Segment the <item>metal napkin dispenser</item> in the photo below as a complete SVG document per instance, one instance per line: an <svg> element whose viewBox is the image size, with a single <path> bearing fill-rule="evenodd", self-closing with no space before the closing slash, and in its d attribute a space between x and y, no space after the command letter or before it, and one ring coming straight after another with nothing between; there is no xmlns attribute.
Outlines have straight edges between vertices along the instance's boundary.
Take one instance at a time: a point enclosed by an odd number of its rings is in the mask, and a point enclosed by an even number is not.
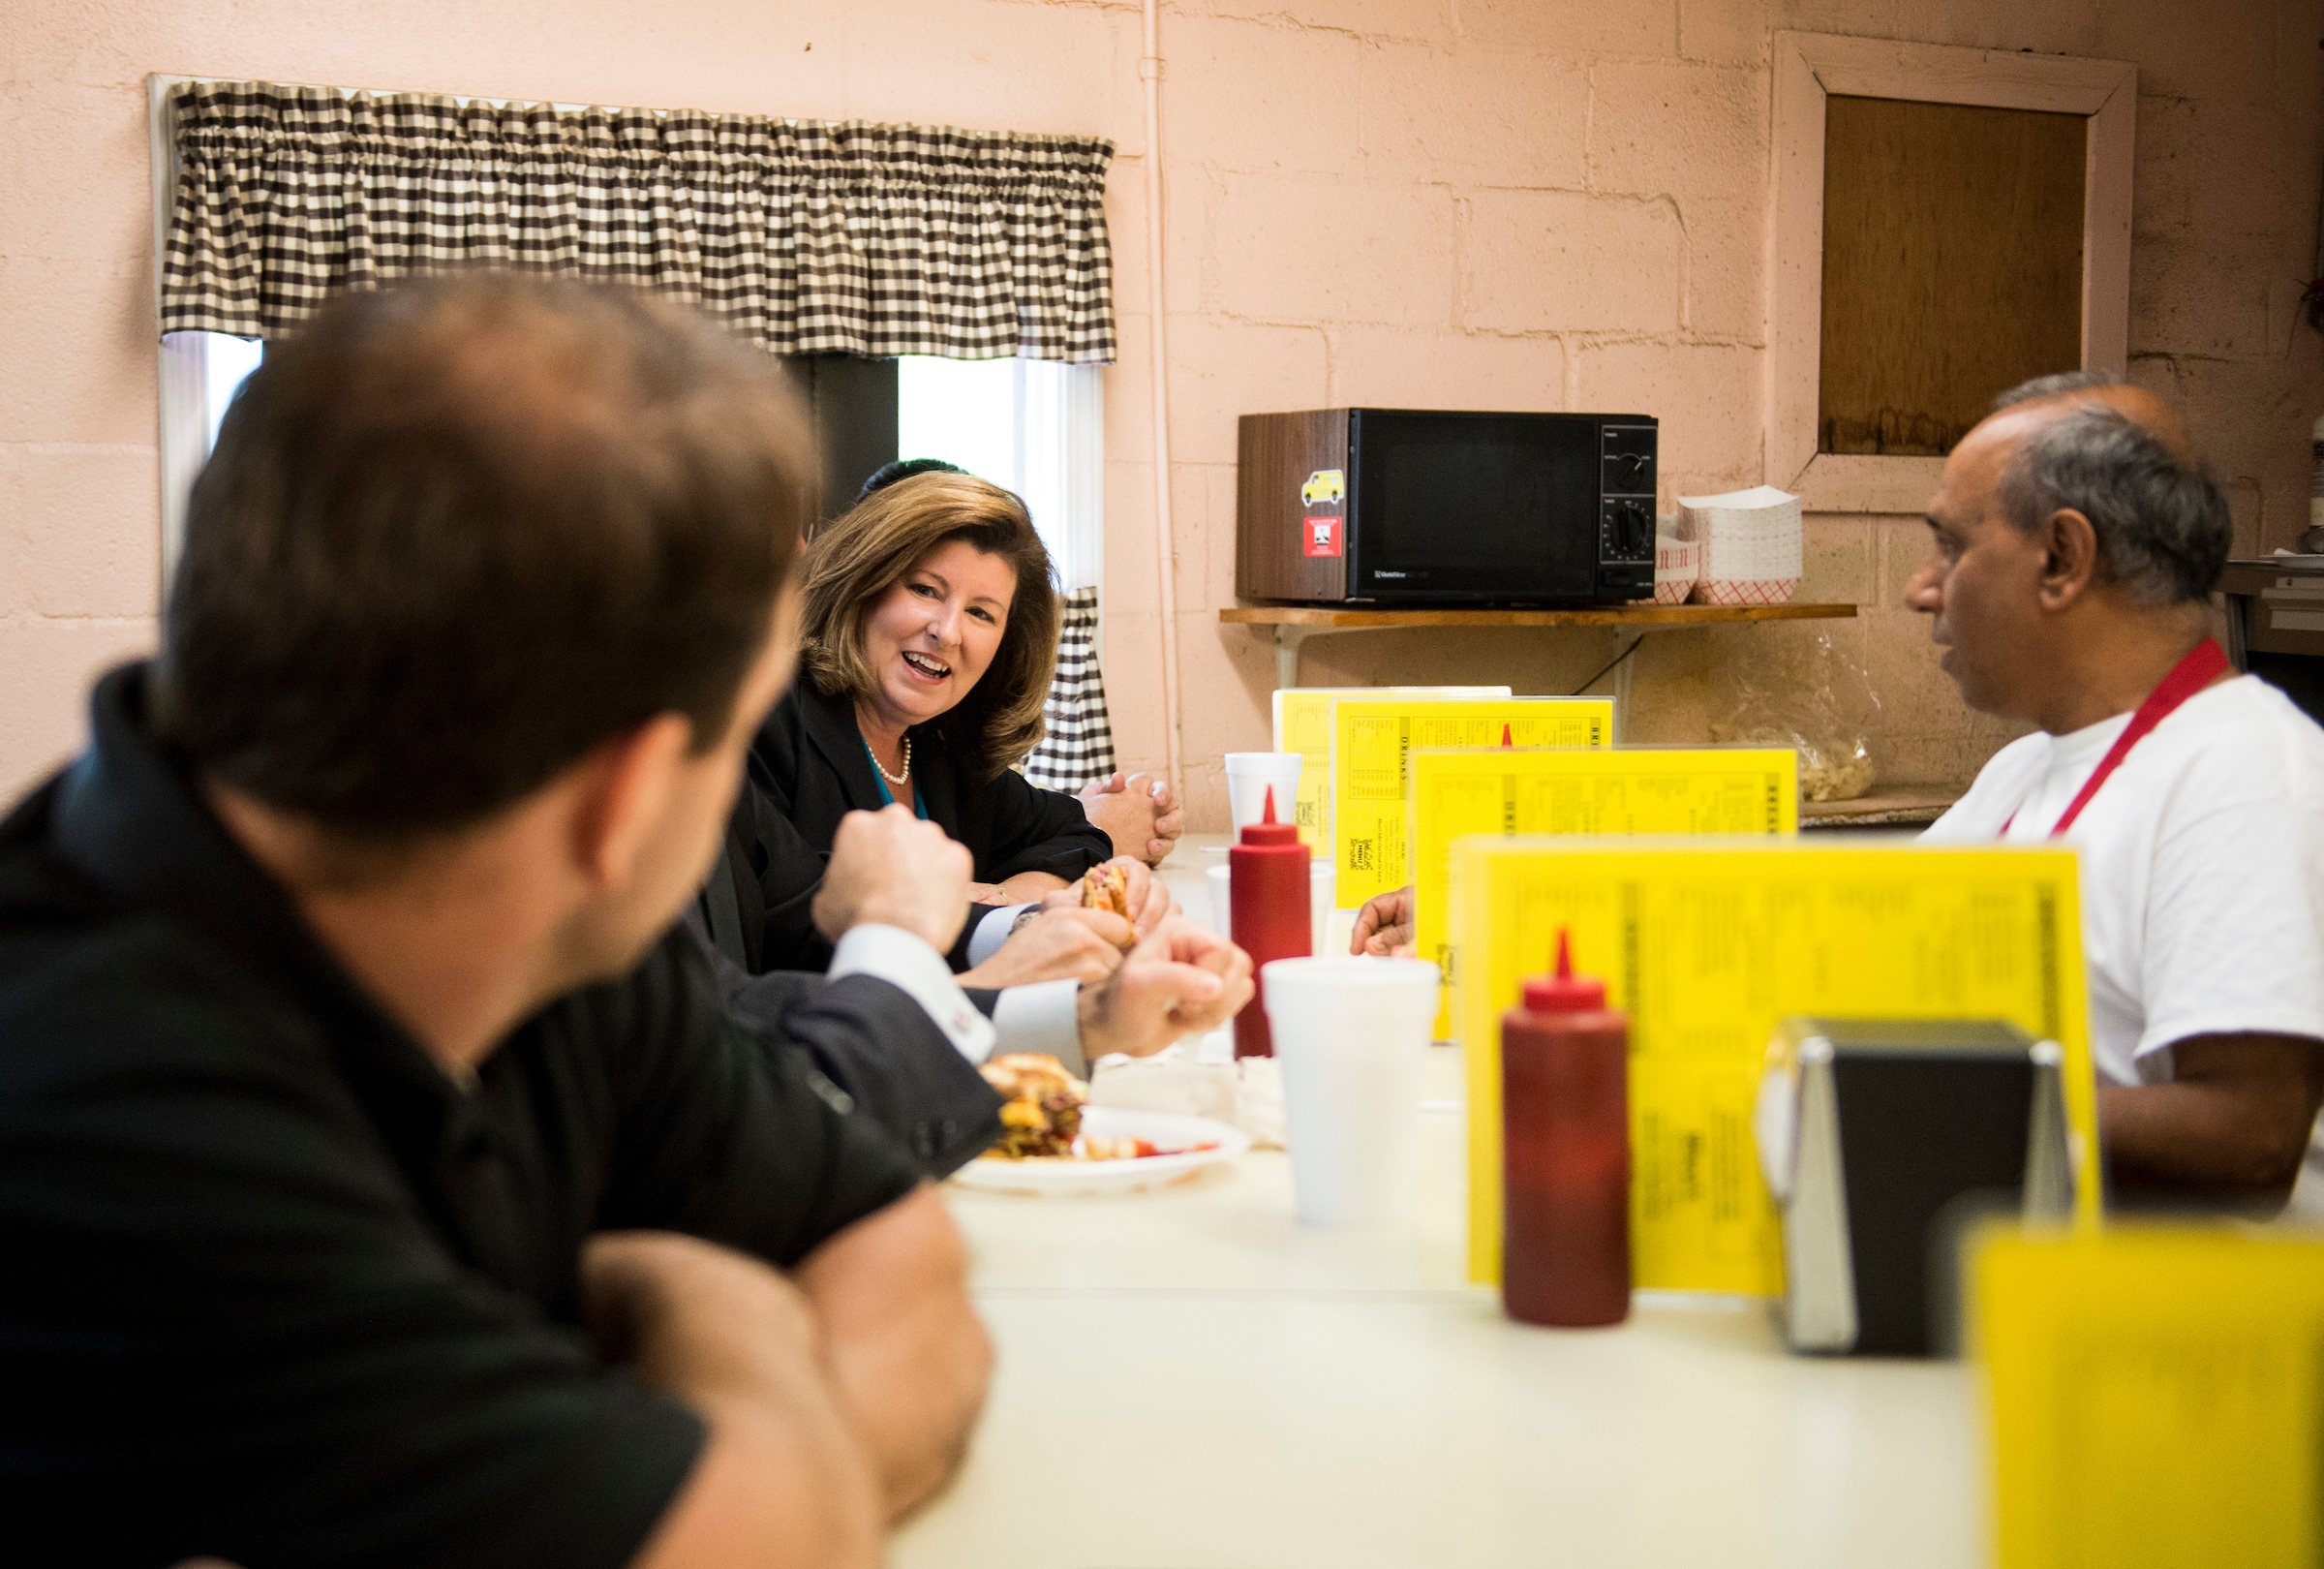
<svg viewBox="0 0 2324 1569"><path fill-rule="evenodd" d="M2058 1043L2035 1040L2008 1022L1849 1019L1793 1016L1778 1023L1754 1115L1761 1168L1780 1210L1787 1287L1778 1317L1789 1347L1804 1352L1925 1355L1943 1335L1932 1307L1932 1289L1947 1282L1941 1251L1968 1214L2006 1210L2030 1219L2064 1218L2072 1209L2072 1176Z"/></svg>

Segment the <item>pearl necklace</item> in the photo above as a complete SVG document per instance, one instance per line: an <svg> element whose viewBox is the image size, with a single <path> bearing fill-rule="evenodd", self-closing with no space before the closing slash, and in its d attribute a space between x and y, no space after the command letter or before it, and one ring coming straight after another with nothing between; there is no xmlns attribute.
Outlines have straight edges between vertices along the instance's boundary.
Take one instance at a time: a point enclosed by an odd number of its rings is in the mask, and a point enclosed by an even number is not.
<svg viewBox="0 0 2324 1569"><path fill-rule="evenodd" d="M875 768L884 780L892 785L902 785L909 781L911 766L911 741L907 733L902 740L902 771L895 774L889 774L875 753L867 746L867 750L872 755Z"/></svg>

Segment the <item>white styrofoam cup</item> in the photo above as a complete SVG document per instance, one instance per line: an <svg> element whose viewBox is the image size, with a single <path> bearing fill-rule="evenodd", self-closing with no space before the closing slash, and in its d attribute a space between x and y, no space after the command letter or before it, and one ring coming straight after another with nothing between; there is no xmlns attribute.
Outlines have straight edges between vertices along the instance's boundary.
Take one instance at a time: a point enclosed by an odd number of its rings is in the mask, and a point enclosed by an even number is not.
<svg viewBox="0 0 2324 1569"><path fill-rule="evenodd" d="M1439 970L1432 962L1409 959L1314 957L1274 961L1262 968L1263 995L1283 1084L1297 1216L1301 1224L1328 1227L1392 1226L1409 1218L1417 1175L1419 1100L1438 1000Z"/></svg>
<svg viewBox="0 0 2324 1569"><path fill-rule="evenodd" d="M1310 864L1311 922L1311 954L1318 957L1329 956L1328 936L1335 901L1335 869L1332 862L1315 857Z"/></svg>
<svg viewBox="0 0 2324 1569"><path fill-rule="evenodd" d="M1232 823L1238 836L1244 825L1264 820L1264 808L1269 786L1273 787L1276 821L1287 823L1294 821L1296 799L1304 758L1298 753L1232 752L1223 754Z"/></svg>

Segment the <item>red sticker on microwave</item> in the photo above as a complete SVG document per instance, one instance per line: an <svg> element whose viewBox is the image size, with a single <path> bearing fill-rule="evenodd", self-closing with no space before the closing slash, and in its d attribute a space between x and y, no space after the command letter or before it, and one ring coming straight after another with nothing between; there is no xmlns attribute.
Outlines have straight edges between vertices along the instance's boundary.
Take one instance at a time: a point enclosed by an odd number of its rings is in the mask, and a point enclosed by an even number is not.
<svg viewBox="0 0 2324 1569"><path fill-rule="evenodd" d="M1309 515L1305 517L1304 553L1305 557L1339 557L1343 555L1340 529L1342 519L1335 515Z"/></svg>

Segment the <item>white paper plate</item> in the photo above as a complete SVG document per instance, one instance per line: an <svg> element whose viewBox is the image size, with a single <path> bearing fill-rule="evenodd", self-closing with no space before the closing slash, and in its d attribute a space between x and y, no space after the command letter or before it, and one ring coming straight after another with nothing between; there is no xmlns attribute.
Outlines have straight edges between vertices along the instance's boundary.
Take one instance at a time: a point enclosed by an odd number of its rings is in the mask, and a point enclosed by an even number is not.
<svg viewBox="0 0 2324 1569"><path fill-rule="evenodd" d="M1084 1109L1083 1131L1109 1138L1141 1137L1171 1153L1145 1157L1097 1161L1055 1158L1019 1160L974 1159L955 1173L950 1181L964 1188L989 1192L1055 1196L1125 1192L1171 1183L1211 1164L1233 1160L1250 1150L1249 1136L1228 1123L1190 1116L1092 1106ZM1189 1146L1212 1142L1214 1149L1193 1150Z"/></svg>

